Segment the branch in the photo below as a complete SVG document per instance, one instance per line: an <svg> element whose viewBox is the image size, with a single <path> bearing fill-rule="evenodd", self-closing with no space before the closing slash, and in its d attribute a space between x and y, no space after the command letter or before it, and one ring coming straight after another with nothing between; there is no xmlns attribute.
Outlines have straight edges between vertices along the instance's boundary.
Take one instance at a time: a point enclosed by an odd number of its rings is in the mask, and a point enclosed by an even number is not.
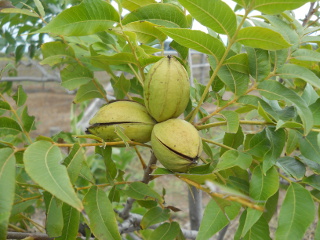
<svg viewBox="0 0 320 240"><path fill-rule="evenodd" d="M19 82L23 81L38 82L61 82L60 78L52 77L54 76L46 77L35 77L23 76L21 77L5 77L1 78L0 82Z"/></svg>
<svg viewBox="0 0 320 240"><path fill-rule="evenodd" d="M311 2L310 5L308 12L304 19L303 18L302 26L306 26L306 25L309 21L312 16L316 11L315 7L314 9L315 2Z"/></svg>
<svg viewBox="0 0 320 240"><path fill-rule="evenodd" d="M29 233L13 232L8 232L7 235L7 239L23 239L28 237L32 237L35 240L50 240L54 238L50 238L47 234L39 233Z"/></svg>

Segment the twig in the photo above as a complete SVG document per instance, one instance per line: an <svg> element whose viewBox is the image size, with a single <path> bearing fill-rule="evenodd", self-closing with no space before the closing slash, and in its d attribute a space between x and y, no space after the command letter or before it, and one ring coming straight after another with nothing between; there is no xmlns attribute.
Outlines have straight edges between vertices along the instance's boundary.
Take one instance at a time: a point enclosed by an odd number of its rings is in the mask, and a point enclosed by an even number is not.
<svg viewBox="0 0 320 240"><path fill-rule="evenodd" d="M304 19L303 18L302 26L305 26L309 21L312 16L316 11L316 9L314 9L314 6L316 2L311 2L310 5L308 12Z"/></svg>
<svg viewBox="0 0 320 240"><path fill-rule="evenodd" d="M47 234L41 233L29 233L13 232L8 232L7 235L7 239L23 239L28 237L32 237L35 240L50 240L54 238L50 238Z"/></svg>

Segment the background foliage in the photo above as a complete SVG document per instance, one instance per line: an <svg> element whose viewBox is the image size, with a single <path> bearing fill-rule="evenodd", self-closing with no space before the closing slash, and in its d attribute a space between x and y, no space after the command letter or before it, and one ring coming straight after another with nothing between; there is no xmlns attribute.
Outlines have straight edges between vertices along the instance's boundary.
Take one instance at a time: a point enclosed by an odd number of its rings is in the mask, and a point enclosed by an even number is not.
<svg viewBox="0 0 320 240"><path fill-rule="evenodd" d="M172 39L170 46L178 52L180 60L188 70L188 53L191 49L207 54L210 65L210 79L204 84L194 79L189 104L183 117L195 125L203 137L204 154L200 157L203 162L186 174L171 172L159 166L154 171L155 157L149 153L149 145L133 146L142 164L141 179L136 179L126 166L134 157L124 149L113 153L112 146L124 143L110 143L88 135L79 135L79 130L50 137L40 136L34 139L29 135L35 128L35 118L29 115L26 103L27 95L21 86L14 90L11 82L0 82L0 239L5 239L16 231L27 232L31 226L42 229L30 219L36 208L46 210L46 235L60 239L75 239L81 233L88 239L93 235L98 239L180 239L188 238L208 239L234 220L240 222L233 239L302 239L310 224L318 218L317 210L320 200L320 146L319 49L318 22L309 20L313 14L318 15L319 3L314 4L303 22L297 20L291 11L310 1L302 0L234 0L237 4L234 10L222 0L169 0L161 2L150 0L137 1L121 0L111 2L99 0L67 1L57 0L14 1L0 1L1 33L0 46L6 54L14 53L16 64L24 57L33 58L60 70L61 85L68 90L76 90L74 101L79 107L87 101L98 98L110 101L100 79L94 78L94 72L102 70L108 73L117 99L129 98L143 103L143 86L145 75L151 65L163 56L165 39ZM199 231L186 231L174 218L179 206L168 206L165 201L166 189L161 192L154 189L153 178L163 178L167 175L205 192L212 198L205 208ZM191 29L193 18L208 28L208 33ZM277 216L277 229L270 232L269 223L273 216ZM0 74L12 74L13 65L8 65ZM320 224L315 228L315 239L320 238ZM213 111L207 112L206 106L215 106ZM144 166L143 159L150 157L149 163ZM278 214L277 205L281 206Z"/></svg>

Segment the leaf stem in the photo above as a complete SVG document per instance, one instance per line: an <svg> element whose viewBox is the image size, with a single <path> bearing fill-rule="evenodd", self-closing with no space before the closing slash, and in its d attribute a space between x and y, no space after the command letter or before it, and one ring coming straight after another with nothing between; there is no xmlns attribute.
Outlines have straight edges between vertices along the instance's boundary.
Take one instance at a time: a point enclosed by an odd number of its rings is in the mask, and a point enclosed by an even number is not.
<svg viewBox="0 0 320 240"><path fill-rule="evenodd" d="M233 148L223 144L213 141L208 139L202 138L203 141L216 145L226 149L233 150L237 150Z"/></svg>

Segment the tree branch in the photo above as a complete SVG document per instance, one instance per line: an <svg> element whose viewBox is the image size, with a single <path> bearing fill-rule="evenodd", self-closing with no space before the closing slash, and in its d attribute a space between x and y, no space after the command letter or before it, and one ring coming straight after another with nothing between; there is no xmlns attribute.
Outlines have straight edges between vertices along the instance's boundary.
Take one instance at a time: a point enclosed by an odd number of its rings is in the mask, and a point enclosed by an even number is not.
<svg viewBox="0 0 320 240"><path fill-rule="evenodd" d="M31 237L36 240L50 240L54 238L50 238L47 234L39 233L29 233L13 232L8 232L7 235L7 239L23 239L29 237Z"/></svg>
<svg viewBox="0 0 320 240"><path fill-rule="evenodd" d="M307 22L308 23L312 16L316 11L316 8L315 10L314 6L316 2L311 2L310 5L308 12L304 19L303 18L302 26L306 26Z"/></svg>

